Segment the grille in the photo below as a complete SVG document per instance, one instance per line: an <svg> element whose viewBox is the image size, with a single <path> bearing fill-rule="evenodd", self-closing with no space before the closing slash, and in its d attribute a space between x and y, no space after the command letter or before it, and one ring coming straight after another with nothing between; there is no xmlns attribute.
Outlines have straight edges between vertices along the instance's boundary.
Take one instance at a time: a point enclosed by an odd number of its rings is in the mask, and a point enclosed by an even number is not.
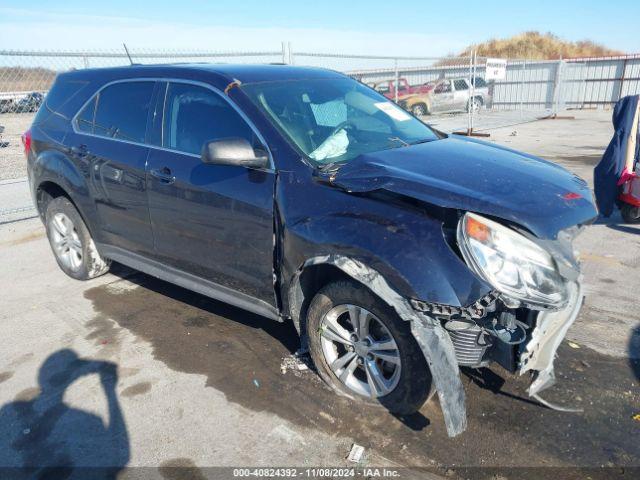
<svg viewBox="0 0 640 480"><path fill-rule="evenodd" d="M475 325L466 329L448 329L454 348L458 364L464 366L478 366L482 363L482 358L486 350L488 345L481 345L478 343L481 333L481 329Z"/></svg>

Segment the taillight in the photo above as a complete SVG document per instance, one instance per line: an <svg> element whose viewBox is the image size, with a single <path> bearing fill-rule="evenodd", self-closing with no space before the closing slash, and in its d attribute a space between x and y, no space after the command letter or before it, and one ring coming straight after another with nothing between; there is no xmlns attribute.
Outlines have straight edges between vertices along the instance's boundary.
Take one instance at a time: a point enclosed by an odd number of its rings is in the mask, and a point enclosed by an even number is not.
<svg viewBox="0 0 640 480"><path fill-rule="evenodd" d="M25 156L28 156L30 152L31 148L31 143L32 139L31 134L31 130L27 130L26 132L22 134L21 138L24 149Z"/></svg>

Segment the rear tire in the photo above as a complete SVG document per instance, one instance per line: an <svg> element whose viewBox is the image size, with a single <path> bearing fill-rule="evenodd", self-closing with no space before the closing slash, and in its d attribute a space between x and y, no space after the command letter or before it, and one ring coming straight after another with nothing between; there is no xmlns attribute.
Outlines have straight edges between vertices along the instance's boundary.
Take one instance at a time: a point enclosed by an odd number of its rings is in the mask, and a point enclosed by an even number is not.
<svg viewBox="0 0 640 480"><path fill-rule="evenodd" d="M432 377L422 351L411 333L409 322L401 320L394 310L361 284L349 281L338 281L325 286L313 299L308 310L307 325L310 353L318 372L323 380L337 392L359 402L371 405L382 405L391 412L398 415L408 415L416 412L427 401L432 391ZM366 327L356 329L351 321L352 316L362 319ZM336 341L332 331L338 331L341 340ZM342 367L335 367L348 358L353 358ZM331 330L337 324L337 330Z"/></svg>
<svg viewBox="0 0 640 480"><path fill-rule="evenodd" d="M636 224L640 223L640 208L626 203L625 203L620 207L621 214L625 222L631 224Z"/></svg>
<svg viewBox="0 0 640 480"><path fill-rule="evenodd" d="M467 105L467 112L471 111L475 112L479 111L482 106L483 102L482 101L479 97L475 97L473 98L468 100Z"/></svg>
<svg viewBox="0 0 640 480"><path fill-rule="evenodd" d="M45 215L45 223L48 239L57 262L61 269L69 276L78 280L87 280L107 273L110 267L110 261L101 257L87 228L78 211L67 197L61 196L51 200L47 205Z"/></svg>

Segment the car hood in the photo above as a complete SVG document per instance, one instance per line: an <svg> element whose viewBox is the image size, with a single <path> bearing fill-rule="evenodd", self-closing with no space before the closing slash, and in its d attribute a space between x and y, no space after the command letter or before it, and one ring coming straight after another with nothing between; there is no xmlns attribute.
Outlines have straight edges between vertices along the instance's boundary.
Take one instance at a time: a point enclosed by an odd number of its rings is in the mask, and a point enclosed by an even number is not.
<svg viewBox="0 0 640 480"><path fill-rule="evenodd" d="M436 141L361 155L340 168L332 177L332 184L351 192L366 192L381 190L416 199L442 207L475 212L501 218L521 225L541 239L554 239L559 231L576 225L590 223L597 215L591 192L584 180L555 164L527 154L473 139L455 136L450 136Z"/></svg>

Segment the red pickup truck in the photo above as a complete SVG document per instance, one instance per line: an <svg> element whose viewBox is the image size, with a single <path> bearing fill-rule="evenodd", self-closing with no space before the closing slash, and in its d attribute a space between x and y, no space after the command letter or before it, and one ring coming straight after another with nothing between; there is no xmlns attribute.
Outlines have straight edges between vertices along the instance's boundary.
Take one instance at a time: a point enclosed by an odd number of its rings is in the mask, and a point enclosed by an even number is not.
<svg viewBox="0 0 640 480"><path fill-rule="evenodd" d="M402 99L410 95L419 94L424 94L429 92L434 88L435 83L431 82L420 85L410 85L405 77L398 80L398 100ZM370 86L386 97L392 100L396 100L395 80L389 80L373 83L369 83Z"/></svg>

